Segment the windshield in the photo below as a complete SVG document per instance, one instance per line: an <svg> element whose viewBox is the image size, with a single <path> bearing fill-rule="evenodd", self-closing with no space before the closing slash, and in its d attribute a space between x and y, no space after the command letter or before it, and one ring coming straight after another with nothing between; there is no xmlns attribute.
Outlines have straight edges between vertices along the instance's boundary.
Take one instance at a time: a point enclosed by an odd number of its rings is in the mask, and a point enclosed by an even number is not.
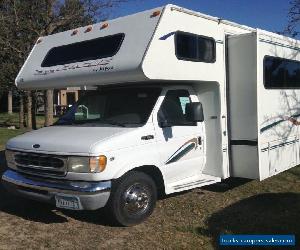
<svg viewBox="0 0 300 250"><path fill-rule="evenodd" d="M95 126L111 125L116 126L140 126L146 123L161 91L161 89L153 87L145 87L143 88L124 88L106 89L88 92L75 104L71 107L69 111L58 120L54 125L66 125L85 124Z"/></svg>

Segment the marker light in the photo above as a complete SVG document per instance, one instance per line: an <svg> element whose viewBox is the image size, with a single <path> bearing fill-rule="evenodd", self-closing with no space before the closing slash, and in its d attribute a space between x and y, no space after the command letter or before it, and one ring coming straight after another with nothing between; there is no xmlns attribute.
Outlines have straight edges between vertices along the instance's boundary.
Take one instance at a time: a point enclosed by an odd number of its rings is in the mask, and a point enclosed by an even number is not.
<svg viewBox="0 0 300 250"><path fill-rule="evenodd" d="M99 163L99 168L100 172L104 171L107 163L107 157L103 155L101 155L100 157L99 155L98 165Z"/></svg>
<svg viewBox="0 0 300 250"><path fill-rule="evenodd" d="M106 156L102 155L98 156L100 157L91 157L89 163L90 168L90 172L100 172L104 171L107 163L107 159Z"/></svg>
<svg viewBox="0 0 300 250"><path fill-rule="evenodd" d="M101 30L106 28L110 25L108 23L104 23L101 27L100 30L101 28Z"/></svg>
<svg viewBox="0 0 300 250"><path fill-rule="evenodd" d="M78 32L78 30L74 30L71 34L71 36L73 36L77 34Z"/></svg>
<svg viewBox="0 0 300 250"><path fill-rule="evenodd" d="M92 30L92 26L91 26L87 27L87 29L85 31L85 33L90 32Z"/></svg>
<svg viewBox="0 0 300 250"><path fill-rule="evenodd" d="M161 11L159 10L155 11L154 11L150 17L152 18L160 15Z"/></svg>

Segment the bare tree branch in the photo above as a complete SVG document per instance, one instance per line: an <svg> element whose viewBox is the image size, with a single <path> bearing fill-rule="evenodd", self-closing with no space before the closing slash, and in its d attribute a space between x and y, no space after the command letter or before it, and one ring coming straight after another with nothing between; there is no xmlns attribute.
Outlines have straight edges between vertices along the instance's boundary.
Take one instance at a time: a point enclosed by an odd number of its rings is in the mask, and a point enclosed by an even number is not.
<svg viewBox="0 0 300 250"><path fill-rule="evenodd" d="M14 87L14 80L20 68L24 62L36 40L40 37L90 24L96 21L107 19L113 8L125 2L135 0L32 0L28 1L22 0L0 0L0 44L1 48L0 55L0 88L4 86L9 82L10 86Z"/></svg>
<svg viewBox="0 0 300 250"><path fill-rule="evenodd" d="M290 8L288 14L288 23L284 31L283 30L283 34L292 35L290 36L295 37L299 35L300 9L300 0L294 0L290 1Z"/></svg>

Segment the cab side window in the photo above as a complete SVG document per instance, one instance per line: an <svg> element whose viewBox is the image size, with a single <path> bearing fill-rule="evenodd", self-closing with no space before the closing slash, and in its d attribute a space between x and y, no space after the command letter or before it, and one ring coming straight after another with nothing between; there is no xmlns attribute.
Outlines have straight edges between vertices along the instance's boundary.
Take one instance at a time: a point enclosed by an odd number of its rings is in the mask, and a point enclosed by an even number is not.
<svg viewBox="0 0 300 250"><path fill-rule="evenodd" d="M167 93L158 113L158 121L161 122L166 122L168 125L173 126L195 126L196 124L195 122L191 122L186 119L185 109L186 105L186 104L191 102L189 92L186 90L171 90L167 92Z"/></svg>

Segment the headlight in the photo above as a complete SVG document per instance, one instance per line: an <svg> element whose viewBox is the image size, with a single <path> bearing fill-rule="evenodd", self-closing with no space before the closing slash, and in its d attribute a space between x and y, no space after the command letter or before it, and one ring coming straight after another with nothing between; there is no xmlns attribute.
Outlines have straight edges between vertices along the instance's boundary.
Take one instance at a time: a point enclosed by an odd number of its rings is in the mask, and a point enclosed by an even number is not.
<svg viewBox="0 0 300 250"><path fill-rule="evenodd" d="M5 156L7 164L14 164L15 158L14 160L14 155L15 155L14 151L8 150L5 151Z"/></svg>
<svg viewBox="0 0 300 250"><path fill-rule="evenodd" d="M74 157L72 156L68 158L68 171L70 172L83 173L98 173L104 171L106 166L107 160L106 156L102 155L98 157Z"/></svg>
<svg viewBox="0 0 300 250"><path fill-rule="evenodd" d="M89 158L87 157L69 157L68 160L68 171L73 172L82 173L86 173L90 172L89 167Z"/></svg>

